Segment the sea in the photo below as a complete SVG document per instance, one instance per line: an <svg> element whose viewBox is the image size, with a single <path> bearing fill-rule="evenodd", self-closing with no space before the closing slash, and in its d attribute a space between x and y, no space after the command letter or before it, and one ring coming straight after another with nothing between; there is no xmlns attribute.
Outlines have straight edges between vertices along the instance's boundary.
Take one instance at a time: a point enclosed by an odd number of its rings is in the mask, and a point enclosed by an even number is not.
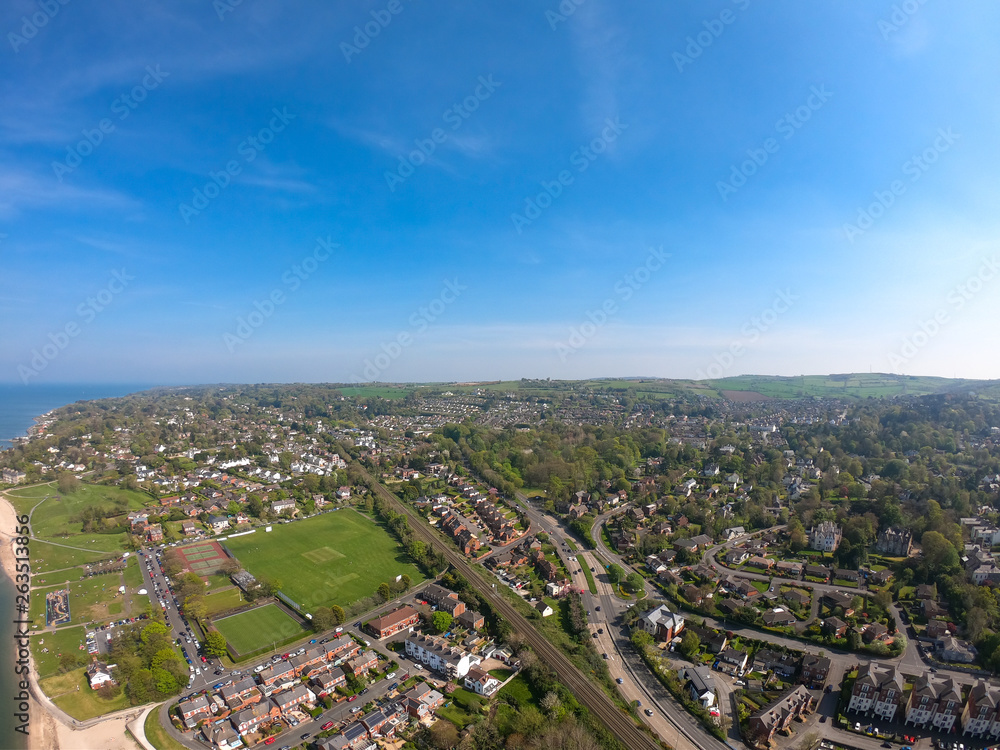
<svg viewBox="0 0 1000 750"><path fill-rule="evenodd" d="M0 384L0 449L10 448L12 438L25 435L34 422L34 418L61 406L79 401L121 396L154 387L147 384L76 384L30 385ZM26 738L15 730L16 695L15 662L14 589L13 582L0 570L0 641L0 664L0 749L19 750L26 747ZM32 725L40 721L40 717L32 716L29 725L29 733Z"/></svg>

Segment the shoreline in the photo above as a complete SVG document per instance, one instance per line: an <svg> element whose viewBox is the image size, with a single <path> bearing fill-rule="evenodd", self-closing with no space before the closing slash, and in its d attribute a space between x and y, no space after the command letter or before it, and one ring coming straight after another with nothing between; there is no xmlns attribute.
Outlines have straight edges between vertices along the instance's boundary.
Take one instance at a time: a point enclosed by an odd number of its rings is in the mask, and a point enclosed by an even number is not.
<svg viewBox="0 0 1000 750"><path fill-rule="evenodd" d="M106 719L99 719L91 726L82 729L69 725L58 719L39 697L44 695L39 684L39 677L33 658L29 658L30 669L29 680L31 685L29 701L30 725L27 744L28 750L70 750L100 748L104 750L135 750L136 744L125 732L129 717L120 712ZM4 492L0 492L0 567L11 582L15 581L16 565L13 547L17 520L16 510ZM141 711L141 707L130 707L128 714Z"/></svg>

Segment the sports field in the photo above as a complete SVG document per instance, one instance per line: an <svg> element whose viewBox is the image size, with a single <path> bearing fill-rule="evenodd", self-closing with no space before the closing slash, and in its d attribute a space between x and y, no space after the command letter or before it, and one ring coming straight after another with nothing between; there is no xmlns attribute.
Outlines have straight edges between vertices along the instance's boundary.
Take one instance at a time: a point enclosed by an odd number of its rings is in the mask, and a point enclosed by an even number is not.
<svg viewBox="0 0 1000 750"><path fill-rule="evenodd" d="M295 620L273 603L264 606L224 618L213 623L216 628L227 640L234 650L241 654L247 654L270 647L272 643L282 643L303 633L303 627Z"/></svg>
<svg viewBox="0 0 1000 750"><path fill-rule="evenodd" d="M263 532L227 540L225 544L248 571L259 579L264 578L280 581L282 593L298 604L303 612L311 612L320 606L335 604L345 606L374 593L380 583L393 581L397 576L407 574L415 585L424 578L394 538L370 520L353 510L345 509L292 523L275 525L272 532Z"/></svg>
<svg viewBox="0 0 1000 750"><path fill-rule="evenodd" d="M218 571L220 567L228 558L217 542L213 540L179 547L177 551L184 560L185 567L197 575L205 577Z"/></svg>

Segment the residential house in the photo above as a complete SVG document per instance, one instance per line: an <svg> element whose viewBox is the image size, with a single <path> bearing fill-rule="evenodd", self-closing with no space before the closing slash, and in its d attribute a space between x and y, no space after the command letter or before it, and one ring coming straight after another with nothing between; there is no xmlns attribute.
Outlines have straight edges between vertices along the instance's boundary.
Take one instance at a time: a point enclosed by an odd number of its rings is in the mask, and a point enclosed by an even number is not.
<svg viewBox="0 0 1000 750"><path fill-rule="evenodd" d="M972 663L975 659L977 653L975 647L970 643L956 639L949 633L938 638L935 644L937 654L942 661L964 663Z"/></svg>
<svg viewBox="0 0 1000 750"><path fill-rule="evenodd" d="M321 697L333 692L338 686L346 684L346 674L342 668L338 667L333 667L326 671L320 672L312 676L311 683L315 689L316 694Z"/></svg>
<svg viewBox="0 0 1000 750"><path fill-rule="evenodd" d="M727 551L723 558L725 563L733 566L740 565L748 559L749 554L745 548L737 547Z"/></svg>
<svg viewBox="0 0 1000 750"><path fill-rule="evenodd" d="M822 688L828 677L832 663L829 658L820 656L815 654L805 654L802 660L800 678L798 679L810 689L818 689Z"/></svg>
<svg viewBox="0 0 1000 750"><path fill-rule="evenodd" d="M208 700L205 695L196 695L184 700L180 701L178 705L178 711L186 727L190 729L196 726L199 722L207 719L212 716L211 708Z"/></svg>
<svg viewBox="0 0 1000 750"><path fill-rule="evenodd" d="M831 521L824 521L810 529L809 534L809 545L810 549L828 552L833 552L838 548L842 539L842 530L838 525Z"/></svg>
<svg viewBox="0 0 1000 750"><path fill-rule="evenodd" d="M464 677L473 665L472 658L469 654L451 645L444 639L436 636L421 634L417 634L407 638L404 645L405 651L408 656L423 663L433 670L446 675L450 679L458 679Z"/></svg>
<svg viewBox="0 0 1000 750"><path fill-rule="evenodd" d="M825 582L829 581L831 573L830 569L824 566L810 564L806 564L804 571L806 576L817 579L821 582Z"/></svg>
<svg viewBox="0 0 1000 750"><path fill-rule="evenodd" d="M500 686L501 682L487 672L474 667L469 669L464 680L465 687L470 689L478 694L486 696L491 696Z"/></svg>
<svg viewBox="0 0 1000 750"><path fill-rule="evenodd" d="M357 677L363 675L369 670L375 668L377 664L377 655L373 650L368 650L363 652L359 655L347 661L347 670Z"/></svg>
<svg viewBox="0 0 1000 750"><path fill-rule="evenodd" d="M479 630L483 628L485 623L484 616L477 612L471 610L467 610L458 616L457 621L459 624L471 630Z"/></svg>
<svg viewBox="0 0 1000 750"><path fill-rule="evenodd" d="M743 674L746 670L748 661L748 653L728 647L719 654L718 669L721 671L738 676Z"/></svg>
<svg viewBox="0 0 1000 750"><path fill-rule="evenodd" d="M214 515L210 515L207 522L209 527L214 533L218 534L230 527L230 524L228 519L224 517Z"/></svg>
<svg viewBox="0 0 1000 750"><path fill-rule="evenodd" d="M748 738L755 747L768 747L772 738L777 731L786 730L795 718L805 715L813 709L813 697L804 686L798 685L785 695L751 715L748 724Z"/></svg>
<svg viewBox="0 0 1000 750"><path fill-rule="evenodd" d="M848 624L843 620L835 616L825 618L822 624L822 631L826 634L832 635L836 638L845 638L848 627Z"/></svg>
<svg viewBox="0 0 1000 750"><path fill-rule="evenodd" d="M876 551L881 554L896 557L905 557L909 555L912 547L912 532L904 528L892 526L894 527L888 527L880 531L876 543Z"/></svg>
<svg viewBox="0 0 1000 750"><path fill-rule="evenodd" d="M445 697L428 683L419 683L402 695L403 704L409 714L414 718L421 719L432 716L434 711L444 703Z"/></svg>
<svg viewBox="0 0 1000 750"><path fill-rule="evenodd" d="M756 655L753 664L753 670L765 673L773 671L776 675L786 679L793 677L798 671L801 652L782 652L767 648L761 648Z"/></svg>
<svg viewBox="0 0 1000 750"><path fill-rule="evenodd" d="M280 710L270 701L254 704L230 715L229 719L235 730L242 735L254 732L261 724L276 718L280 715Z"/></svg>
<svg viewBox="0 0 1000 750"><path fill-rule="evenodd" d="M963 735L975 737L982 737L986 736L995 737L1000 733L1000 690L981 680L971 688L960 719Z"/></svg>
<svg viewBox="0 0 1000 750"><path fill-rule="evenodd" d="M96 690L106 684L114 685L116 682L112 675L111 670L115 665L111 665L95 660L89 664L86 671L91 689Z"/></svg>
<svg viewBox="0 0 1000 750"><path fill-rule="evenodd" d="M662 605L644 614L639 621L643 629L659 641L668 641L675 637L683 630L685 621L681 615L671 612L666 605Z"/></svg>
<svg viewBox="0 0 1000 750"><path fill-rule="evenodd" d="M763 613L762 618L766 626L774 627L784 627L794 625L796 621L795 616L790 612L784 608L778 607Z"/></svg>
<svg viewBox="0 0 1000 750"><path fill-rule="evenodd" d="M290 512L295 510L295 499L287 498L279 500L272 501L270 505L271 510L275 515L279 515L285 512Z"/></svg>
<svg viewBox="0 0 1000 750"><path fill-rule="evenodd" d="M799 562L782 560L777 562L776 571L779 576L788 577L797 579L801 578L804 568L803 563Z"/></svg>
<svg viewBox="0 0 1000 750"><path fill-rule="evenodd" d="M964 710L959 689L951 677L939 678L935 675L926 673L916 676L905 713L905 725L932 728L942 732L948 732L957 727L956 721Z"/></svg>
<svg viewBox="0 0 1000 750"><path fill-rule="evenodd" d="M692 699L699 702L706 709L710 708L715 704L716 692L713 675L707 666L685 666L677 670L678 676Z"/></svg>
<svg viewBox="0 0 1000 750"><path fill-rule="evenodd" d="M554 610L544 600L540 600L534 605L534 609L540 613L543 618L550 616L554 614Z"/></svg>
<svg viewBox="0 0 1000 750"><path fill-rule="evenodd" d="M902 675L892 666L885 666L875 663L860 666L851 694L847 709L848 712L858 713L888 721L893 721L903 702L904 683Z"/></svg>
<svg viewBox="0 0 1000 750"><path fill-rule="evenodd" d="M203 727L203 733L208 741L218 750L236 750L236 748L242 748L243 744L239 735L229 720L222 720L212 725Z"/></svg>
<svg viewBox="0 0 1000 750"><path fill-rule="evenodd" d="M457 617L464 612L466 608L464 603L460 601L457 593L436 584L431 584L426 587L421 595L426 601L432 605L436 606L439 611L445 611L453 617Z"/></svg>
<svg viewBox="0 0 1000 750"><path fill-rule="evenodd" d="M268 692L271 690L280 690L293 684L296 678L295 671L287 662L283 661L266 668L260 672L258 676L260 683Z"/></svg>
<svg viewBox="0 0 1000 750"><path fill-rule="evenodd" d="M379 639L383 639L419 624L419 612L409 605L404 605L381 617L371 620L364 626Z"/></svg>
<svg viewBox="0 0 1000 750"><path fill-rule="evenodd" d="M188 520L181 522L181 529L182 533L186 536L192 535L196 533L196 527L195 522Z"/></svg>
<svg viewBox="0 0 1000 750"><path fill-rule="evenodd" d="M221 688L219 695L230 711L240 710L250 704L259 702L262 696L254 681L251 677L245 677L232 684Z"/></svg>

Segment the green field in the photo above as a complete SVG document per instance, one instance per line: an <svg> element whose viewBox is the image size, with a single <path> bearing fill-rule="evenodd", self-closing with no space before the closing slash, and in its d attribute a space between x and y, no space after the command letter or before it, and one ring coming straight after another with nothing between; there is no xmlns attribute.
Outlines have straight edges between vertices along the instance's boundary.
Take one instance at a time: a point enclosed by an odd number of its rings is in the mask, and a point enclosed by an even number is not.
<svg viewBox="0 0 1000 750"><path fill-rule="evenodd" d="M212 623L227 640L234 649L241 654L248 654L270 647L272 643L279 644L304 633L304 628L276 605L271 604L222 619Z"/></svg>
<svg viewBox="0 0 1000 750"><path fill-rule="evenodd" d="M373 594L380 583L391 582L399 575L408 574L413 584L421 583L423 576L399 545L386 531L354 510L345 509L292 523L275 525L271 533L261 532L229 540L225 543L243 566L258 579L267 578L280 582L282 592L301 607L303 612L310 612L320 606L340 605L345 607L361 598Z"/></svg>
<svg viewBox="0 0 1000 750"><path fill-rule="evenodd" d="M60 655L69 652L76 653L84 658L88 658L87 650L78 648L85 645L85 628L79 626L59 629L32 637L31 644L32 654L40 677L44 678L57 674L60 667Z"/></svg>
<svg viewBox="0 0 1000 750"><path fill-rule="evenodd" d="M203 596L207 611L209 616L235 608L245 603L241 596L239 589L235 587L229 587L231 588Z"/></svg>
<svg viewBox="0 0 1000 750"><path fill-rule="evenodd" d="M68 495L59 495L55 483L6 492L19 514L28 513L37 506L32 516L32 537L80 548L87 554L95 552L119 552L127 550L128 536L125 532L114 534L83 532L81 521L75 520L85 507L96 506L123 513L140 509L152 503L150 496L144 493L114 487L81 483L77 491Z"/></svg>
<svg viewBox="0 0 1000 750"><path fill-rule="evenodd" d="M75 549L70 549L32 538L30 545L32 574L37 575L49 574L54 571L65 570L80 565L93 563L113 557L114 555L103 552L87 552Z"/></svg>
<svg viewBox="0 0 1000 750"><path fill-rule="evenodd" d="M90 689L84 667L61 675L53 676L40 681L40 686L56 705L71 716L79 720L85 720L129 707L129 700L124 690L115 699L103 700L96 691Z"/></svg>
<svg viewBox="0 0 1000 750"><path fill-rule="evenodd" d="M110 605L114 603L123 604L123 598L118 592L120 581L120 574L110 574L79 580L58 583L52 578L63 577L61 573L48 579L45 587L31 589L30 613L33 621L43 628L45 624L45 594L63 588L68 588L70 592L69 604L72 625L93 622L101 623L110 620L112 614L132 616L132 611L124 612L124 608L112 613ZM146 597L133 595L132 601L140 605L149 601ZM72 578L78 578L78 572L74 571ZM142 610L137 608L136 614Z"/></svg>
<svg viewBox="0 0 1000 750"><path fill-rule="evenodd" d="M413 393L415 389L411 387L371 386L359 386L357 387L346 387L337 389L346 397L351 398L371 398L378 397L386 399L402 399Z"/></svg>

